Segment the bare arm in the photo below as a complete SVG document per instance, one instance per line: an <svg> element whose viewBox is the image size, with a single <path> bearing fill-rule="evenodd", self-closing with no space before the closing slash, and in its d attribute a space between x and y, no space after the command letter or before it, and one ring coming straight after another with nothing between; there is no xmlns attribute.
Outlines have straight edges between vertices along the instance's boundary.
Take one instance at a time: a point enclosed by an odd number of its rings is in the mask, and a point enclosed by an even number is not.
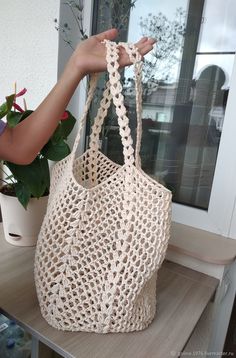
<svg viewBox="0 0 236 358"><path fill-rule="evenodd" d="M67 64L63 73L57 83L45 99L33 113L23 121L13 128L6 127L0 138L0 158L19 164L27 164L33 161L42 147L45 145L55 130L61 117L67 106L76 88L83 77L87 74L95 72L100 72L106 70L105 49L105 45L100 42L105 39L113 40L117 35L117 30L112 29L103 33L91 37L80 44L74 52ZM155 41L151 39L143 38L136 44L141 54L144 55L151 50ZM120 66L130 65L128 57L125 52L121 48Z"/></svg>

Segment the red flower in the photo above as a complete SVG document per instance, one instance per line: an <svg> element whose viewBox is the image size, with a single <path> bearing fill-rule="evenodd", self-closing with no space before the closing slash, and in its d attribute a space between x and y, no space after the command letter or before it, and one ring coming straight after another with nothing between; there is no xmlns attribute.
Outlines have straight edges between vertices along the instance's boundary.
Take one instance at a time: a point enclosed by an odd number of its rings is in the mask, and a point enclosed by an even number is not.
<svg viewBox="0 0 236 358"><path fill-rule="evenodd" d="M20 112L23 113L25 112L16 102L14 99L13 107ZM26 87L25 89L24 87L21 91L16 94L15 95L15 99L18 97L23 96L27 91Z"/></svg>
<svg viewBox="0 0 236 358"><path fill-rule="evenodd" d="M69 117L68 113L65 111L62 116L60 120L63 121L68 119Z"/></svg>
<svg viewBox="0 0 236 358"><path fill-rule="evenodd" d="M23 96L27 91L26 87L25 89L24 87L22 90L15 95L15 100L18 97ZM25 112L15 101L14 99L13 107L20 112L23 113ZM69 117L69 115L67 111L65 111L62 115L60 119L62 121L67 120Z"/></svg>
<svg viewBox="0 0 236 358"><path fill-rule="evenodd" d="M14 102L13 105L14 108L20 112L23 113L25 112L19 105Z"/></svg>
<svg viewBox="0 0 236 358"><path fill-rule="evenodd" d="M19 97L24 95L27 91L26 87L25 89L24 87L20 92L15 95L15 97Z"/></svg>

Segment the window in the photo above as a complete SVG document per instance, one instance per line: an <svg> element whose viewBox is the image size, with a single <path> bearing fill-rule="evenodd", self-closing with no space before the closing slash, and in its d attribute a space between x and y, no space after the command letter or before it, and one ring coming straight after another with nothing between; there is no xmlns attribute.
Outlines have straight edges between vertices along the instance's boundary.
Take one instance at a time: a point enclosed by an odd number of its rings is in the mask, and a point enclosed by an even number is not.
<svg viewBox="0 0 236 358"><path fill-rule="evenodd" d="M236 192L235 186L236 150L234 143L234 134L236 130L234 115L236 111L236 82L231 80L236 78L235 55L235 38L236 26L234 20L236 13L236 6L233 0L198 0L159 0L115 1L95 0L93 6L93 19L92 32L96 33L113 26L120 28L120 41L136 41L142 34L150 36L154 30L160 41L155 54L147 56L144 73L143 86L143 137L141 153L143 169L152 176L156 177L172 190L174 195L173 218L176 221L225 235L229 235ZM123 163L120 140L115 115L111 109L102 132L102 149L109 157L118 162ZM122 74L126 103L133 132L135 139L135 122L134 95L131 71L129 67ZM99 102L106 78L101 78L90 115L93 119Z"/></svg>

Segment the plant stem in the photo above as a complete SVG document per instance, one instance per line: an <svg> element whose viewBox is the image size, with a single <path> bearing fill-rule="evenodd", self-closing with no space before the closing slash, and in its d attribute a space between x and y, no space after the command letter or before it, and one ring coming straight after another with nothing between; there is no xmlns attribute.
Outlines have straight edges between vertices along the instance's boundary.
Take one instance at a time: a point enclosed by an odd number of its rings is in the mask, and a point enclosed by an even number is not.
<svg viewBox="0 0 236 358"><path fill-rule="evenodd" d="M9 177L9 176L3 168L2 166L2 170L4 174L8 177ZM10 179L13 185L14 183L15 185L14 179L13 181L11 177ZM8 184L10 183L7 182L2 179L1 180L7 183Z"/></svg>
<svg viewBox="0 0 236 358"><path fill-rule="evenodd" d="M0 180L1 181L7 184L7 185L11 184L9 183L3 179L1 177Z"/></svg>

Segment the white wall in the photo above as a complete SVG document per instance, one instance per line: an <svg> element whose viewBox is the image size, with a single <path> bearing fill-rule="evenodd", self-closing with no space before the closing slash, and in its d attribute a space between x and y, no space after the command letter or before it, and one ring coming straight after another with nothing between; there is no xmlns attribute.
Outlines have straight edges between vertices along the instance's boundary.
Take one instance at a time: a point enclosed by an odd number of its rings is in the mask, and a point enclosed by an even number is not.
<svg viewBox="0 0 236 358"><path fill-rule="evenodd" d="M13 93L13 84L16 80L18 90L24 87L28 88L28 92L25 96L28 108L33 109L37 107L53 86L57 79L58 55L58 33L55 29L54 19L59 17L59 12L60 0L46 0L42 1L34 0L0 0L0 13L1 17L0 24L0 42L1 46L0 65L0 104L4 101L6 95ZM21 98L18 103L21 104Z"/></svg>
<svg viewBox="0 0 236 358"><path fill-rule="evenodd" d="M79 85L76 90L68 106L68 110L77 118L77 122L68 140L68 144L72 147L75 138L77 134L78 128L79 119L81 118L83 111L87 93L87 78L84 78ZM60 0L61 4L60 9L60 23L62 28L63 24L67 23L71 29L70 35L70 39L72 42L73 49L77 46L81 40L81 38L78 27L69 7L70 6L65 5L65 0ZM59 47L58 70L58 77L62 72L65 65L71 55L73 51L69 45L64 42L63 36L59 36ZM84 0L83 19L83 26L87 35L90 36L91 32L92 20L93 0ZM84 150L85 133L83 133L80 144L78 149L81 154Z"/></svg>

